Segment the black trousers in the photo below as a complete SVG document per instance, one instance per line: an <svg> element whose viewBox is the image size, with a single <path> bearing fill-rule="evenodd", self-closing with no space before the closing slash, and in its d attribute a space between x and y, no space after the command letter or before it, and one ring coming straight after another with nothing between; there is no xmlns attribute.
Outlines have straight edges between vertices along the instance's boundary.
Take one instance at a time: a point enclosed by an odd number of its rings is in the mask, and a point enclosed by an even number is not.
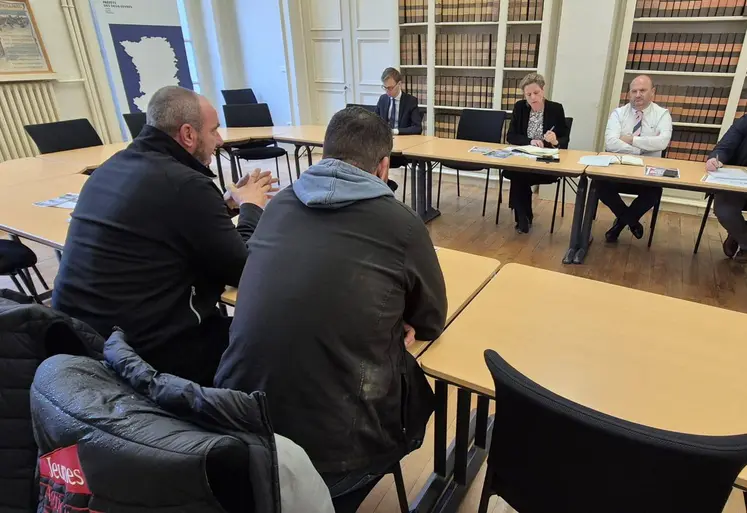
<svg viewBox="0 0 747 513"><path fill-rule="evenodd" d="M195 329L188 331L161 345L155 350L140 355L158 371L175 375L195 382L203 386L212 387L215 374L223 353L227 349L229 341L229 329L233 318L220 315L216 310L215 314L208 317Z"/></svg>
<svg viewBox="0 0 747 513"><path fill-rule="evenodd" d="M514 209L516 216L533 218L531 197L532 195L532 186L540 184L549 184L557 182L558 178L544 174L513 171L503 171L503 177L510 180L509 203L509 208Z"/></svg>
<svg viewBox="0 0 747 513"><path fill-rule="evenodd" d="M616 217L627 225L632 226L639 222L645 213L652 208L660 200L662 193L662 187L649 186L637 184L630 184L618 182L598 180L596 184L599 200L612 210ZM632 194L637 195L630 206L626 206L619 193Z"/></svg>
<svg viewBox="0 0 747 513"><path fill-rule="evenodd" d="M375 466L371 468L341 473L320 473L330 491L336 513L355 513L360 505L385 474L389 472L396 461L384 466Z"/></svg>

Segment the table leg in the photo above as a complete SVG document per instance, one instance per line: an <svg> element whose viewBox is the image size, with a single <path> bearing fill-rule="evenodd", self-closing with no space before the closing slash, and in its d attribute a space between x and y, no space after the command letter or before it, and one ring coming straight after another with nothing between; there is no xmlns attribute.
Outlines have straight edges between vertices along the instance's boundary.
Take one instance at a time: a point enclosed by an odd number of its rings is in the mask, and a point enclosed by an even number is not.
<svg viewBox="0 0 747 513"><path fill-rule="evenodd" d="M301 146L297 144L295 145L294 154L294 159L296 170L297 179L300 178L301 171L300 170L300 153L302 146Z"/></svg>
<svg viewBox="0 0 747 513"><path fill-rule="evenodd" d="M574 210L574 215L572 224L570 245L563 259L563 264L571 264L579 247L581 236L581 230L584 214L588 184L588 179L586 175L581 175L578 183L576 199Z"/></svg>
<svg viewBox="0 0 747 513"><path fill-rule="evenodd" d="M596 182L592 181L589 191L585 210L583 226L582 227L580 244L573 261L574 264L583 264L585 257L588 253L589 247L592 241L591 233L593 222L598 206L598 199Z"/></svg>
<svg viewBox="0 0 747 513"><path fill-rule="evenodd" d="M234 184L238 183L240 178L239 175L238 169L237 156L236 158L229 152L230 159L231 165L231 173L232 179Z"/></svg>
<svg viewBox="0 0 747 513"><path fill-rule="evenodd" d="M222 160L221 153L221 147L216 148L215 154L216 158L219 181L223 191L225 192L226 190L225 180L223 174Z"/></svg>
<svg viewBox="0 0 747 513"><path fill-rule="evenodd" d="M447 433L448 383L439 380L435 382L435 400L434 423L434 472L441 477L445 477L447 473Z"/></svg>
<svg viewBox="0 0 747 513"><path fill-rule="evenodd" d="M417 165L416 180L416 211L426 224L440 215L440 211L432 207L432 198L428 191L429 189L428 185L432 186L432 177L433 167L430 162L419 161Z"/></svg>
<svg viewBox="0 0 747 513"><path fill-rule="evenodd" d="M420 161L413 161L413 165L412 174L410 182L411 190L411 208L417 212L418 211L417 200L417 177L418 169L420 165Z"/></svg>
<svg viewBox="0 0 747 513"><path fill-rule="evenodd" d="M488 396L478 395L477 412L477 420L475 436L475 445L485 450L487 446L487 429L489 414L489 400Z"/></svg>
<svg viewBox="0 0 747 513"><path fill-rule="evenodd" d="M455 442L455 453L454 478L457 484L462 485L466 485L467 475L467 461L469 449L470 436L470 411L471 393L467 390L460 388L457 392L457 430Z"/></svg>
<svg viewBox="0 0 747 513"><path fill-rule="evenodd" d="M311 146L307 146L306 149L308 162L308 166L311 167L313 165L312 154L312 148Z"/></svg>

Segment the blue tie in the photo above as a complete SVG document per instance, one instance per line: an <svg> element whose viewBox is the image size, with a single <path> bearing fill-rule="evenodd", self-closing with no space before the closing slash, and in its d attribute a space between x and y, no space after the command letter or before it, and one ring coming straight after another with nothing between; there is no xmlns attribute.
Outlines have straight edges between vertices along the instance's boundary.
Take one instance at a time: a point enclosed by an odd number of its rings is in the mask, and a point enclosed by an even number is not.
<svg viewBox="0 0 747 513"><path fill-rule="evenodd" d="M395 99L391 97L390 112L390 118L389 120L390 128L394 129L395 128L396 120L396 106Z"/></svg>

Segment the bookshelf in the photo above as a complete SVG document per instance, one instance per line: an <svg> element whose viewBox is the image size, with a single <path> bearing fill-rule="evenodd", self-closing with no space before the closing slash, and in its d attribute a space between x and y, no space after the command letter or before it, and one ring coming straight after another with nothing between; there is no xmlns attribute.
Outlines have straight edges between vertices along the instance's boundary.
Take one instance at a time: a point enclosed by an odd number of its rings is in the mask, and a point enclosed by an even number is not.
<svg viewBox="0 0 747 513"><path fill-rule="evenodd" d="M627 2L622 17L619 46L608 112L626 103L629 82L637 75L646 74L652 77L657 88L655 102L669 109L673 119L674 132L667 156L687 160L704 161L717 141L734 122L740 100L745 94L743 90L747 73L747 54L745 50L747 23L745 0L713 0L709 2L638 0ZM685 204L700 203L702 194L665 189L665 197L686 199ZM747 106L747 98L742 102Z"/></svg>
<svg viewBox="0 0 747 513"><path fill-rule="evenodd" d="M405 76L406 90L416 95L427 110L426 121L426 134L454 138L460 113L465 108L481 110L501 110L509 82L517 84L527 73L537 71L551 77L556 57L547 42L556 40L560 0L398 0L399 9L400 57L399 67Z"/></svg>

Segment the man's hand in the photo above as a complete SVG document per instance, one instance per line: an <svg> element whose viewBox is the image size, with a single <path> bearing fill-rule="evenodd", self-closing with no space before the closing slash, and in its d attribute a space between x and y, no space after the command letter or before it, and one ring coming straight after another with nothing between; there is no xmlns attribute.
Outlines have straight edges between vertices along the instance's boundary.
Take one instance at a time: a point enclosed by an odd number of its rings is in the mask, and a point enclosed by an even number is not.
<svg viewBox="0 0 747 513"><path fill-rule="evenodd" d="M716 171L724 165L716 158L710 158L706 163L706 171L710 173L710 172L714 172Z"/></svg>
<svg viewBox="0 0 747 513"><path fill-rule="evenodd" d="M272 186L279 181L273 178L270 171L262 171L256 168L252 173L245 176L235 185L232 184L228 186L228 192L230 195L229 207L232 203L237 206L247 203L254 204L264 209L271 193L277 192L279 188Z"/></svg>
<svg viewBox="0 0 747 513"><path fill-rule="evenodd" d="M549 143L553 146L557 146L558 144L558 140L556 135L554 131L550 130L544 134L544 141L548 142Z"/></svg>
<svg viewBox="0 0 747 513"><path fill-rule="evenodd" d="M405 340L404 338L405 347L410 347L415 341L416 334L415 329L411 326L405 323L404 327L405 329Z"/></svg>
<svg viewBox="0 0 747 513"><path fill-rule="evenodd" d="M532 140L531 143L531 145L536 147L543 148L544 148L544 142L541 140Z"/></svg>
<svg viewBox="0 0 747 513"><path fill-rule="evenodd" d="M632 145L633 143L634 137L631 135L624 135L620 137L620 140L626 143L627 144Z"/></svg>

